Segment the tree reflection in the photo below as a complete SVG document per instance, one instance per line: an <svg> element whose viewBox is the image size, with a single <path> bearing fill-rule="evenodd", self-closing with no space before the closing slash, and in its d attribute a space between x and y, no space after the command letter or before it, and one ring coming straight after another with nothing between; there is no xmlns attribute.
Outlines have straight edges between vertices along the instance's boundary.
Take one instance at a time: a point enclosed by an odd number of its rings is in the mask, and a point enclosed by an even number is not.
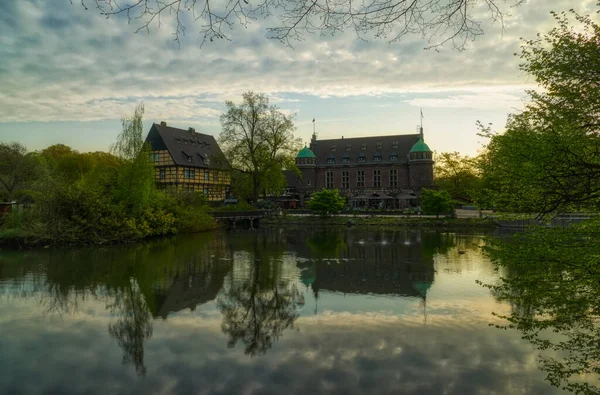
<svg viewBox="0 0 600 395"><path fill-rule="evenodd" d="M499 283L486 285L499 300L509 302L512 308L509 315L499 315L507 320L507 324L499 328L514 328L521 331L524 339L528 340L541 351L540 366L547 374L547 378L552 385L578 393L591 394L599 393L600 367L600 269L598 265L600 254L600 220L566 229L552 228L536 229L509 239L492 239L486 249L493 261L505 271Z"/></svg>
<svg viewBox="0 0 600 395"><path fill-rule="evenodd" d="M253 356L265 354L282 334L285 329L292 328L295 320L298 316L298 307L304 304L303 297L291 279L286 278L282 271L281 256L272 250L267 240L255 237L252 253L237 254L238 263L235 270L227 277L221 295L218 299L218 305L223 316L222 331L229 336L228 347L234 347L240 340L245 346L245 354Z"/></svg>
<svg viewBox="0 0 600 395"><path fill-rule="evenodd" d="M123 364L133 364L138 375L142 376L146 374L146 367L144 361L144 341L152 336L152 316L144 299L143 295L135 281L131 280L130 286L116 293L115 298L115 303L110 307L119 313L119 317L116 323L109 325L109 332L112 337L116 339L124 354L122 360Z"/></svg>

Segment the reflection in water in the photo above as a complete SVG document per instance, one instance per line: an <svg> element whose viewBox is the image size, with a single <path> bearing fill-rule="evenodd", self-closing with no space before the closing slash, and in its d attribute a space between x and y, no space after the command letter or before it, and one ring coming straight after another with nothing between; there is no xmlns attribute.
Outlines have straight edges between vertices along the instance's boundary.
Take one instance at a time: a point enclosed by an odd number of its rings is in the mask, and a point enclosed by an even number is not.
<svg viewBox="0 0 600 395"><path fill-rule="evenodd" d="M146 367L144 363L144 341L152 336L152 325L151 321L152 317L146 304L142 293L136 283L132 280L129 286L115 294L115 300L114 305L110 306L111 310L116 311L119 316L118 322L109 325L109 332L112 337L116 339L124 354L123 359L123 364L133 364L138 375L146 375Z"/></svg>
<svg viewBox="0 0 600 395"><path fill-rule="evenodd" d="M510 314L500 316L509 322L500 328L518 329L526 339L541 351L540 366L547 374L547 379L554 385L577 393L592 394L600 393L600 270L598 264L600 249L600 222L596 221L585 225L568 228L535 229L508 239L490 240L487 251L497 265L501 266L505 273L495 284L486 284L497 299L509 303L512 308ZM553 355L548 355L547 351L554 351Z"/></svg>
<svg viewBox="0 0 600 395"><path fill-rule="evenodd" d="M458 256L456 245L466 251L475 238L437 232L329 229L325 230L274 230L199 235L162 239L142 244L101 248L62 249L0 254L0 296L0 313L23 309L34 315L58 313L81 323L107 352L95 352L93 362L72 351L67 355L95 376L95 360L110 366L114 361L124 375L141 376L145 379L132 382L112 371L126 393L174 392L181 393L200 392L203 384L209 393L250 393L252 388L269 388L274 393L295 392L285 384L293 381L296 389L309 384L311 394L336 390L341 393L381 392L390 393L438 393L453 381L453 393L506 391L508 372L491 381L492 362L502 358L526 365L526 354L519 354L521 345L511 343L511 355L502 355L505 349L496 339L458 315L462 306L450 307L438 291L450 286L449 298L461 295L462 289L454 284L470 254ZM18 380L6 383L0 377L0 393L23 392L24 384ZM19 360L22 350L0 355L3 366ZM424 327L419 306L438 308ZM452 281L440 282L439 264L448 261L440 270L446 276L447 268L454 268ZM401 389L398 379L413 383L415 391ZM63 327L64 334L76 339L79 332ZM42 369L60 376L59 367L46 366ZM453 355L459 355L457 368L448 368ZM19 300L42 302L43 306L19 304ZM28 371L26 367L17 367L11 378ZM537 393L538 382L522 392ZM91 331L100 323L103 336ZM461 283L471 287L475 279L466 279ZM60 389L56 392L99 392ZM38 349L45 354L51 342ZM260 358L247 359L244 355L256 356L269 354ZM449 322L438 318L448 313ZM75 348L70 339L64 347ZM129 368L120 368L120 358ZM466 361L469 355L478 356L472 361ZM39 393L50 389L41 386Z"/></svg>

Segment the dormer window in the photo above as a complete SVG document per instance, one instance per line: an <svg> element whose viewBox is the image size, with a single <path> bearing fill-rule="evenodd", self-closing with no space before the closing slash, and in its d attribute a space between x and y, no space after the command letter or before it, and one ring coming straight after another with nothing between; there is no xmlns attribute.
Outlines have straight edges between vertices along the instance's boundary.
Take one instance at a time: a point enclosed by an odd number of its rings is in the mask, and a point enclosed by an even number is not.
<svg viewBox="0 0 600 395"><path fill-rule="evenodd" d="M396 152L392 152L390 155L390 161L398 161L398 156Z"/></svg>
<svg viewBox="0 0 600 395"><path fill-rule="evenodd" d="M351 151L351 144L347 144L345 150L347 151Z"/></svg>
<svg viewBox="0 0 600 395"><path fill-rule="evenodd" d="M377 145L377 149L380 150L382 149L382 142L378 142Z"/></svg>
<svg viewBox="0 0 600 395"><path fill-rule="evenodd" d="M350 161L350 157L348 156L344 156L342 160L342 163L349 163Z"/></svg>
<svg viewBox="0 0 600 395"><path fill-rule="evenodd" d="M381 161L382 158L380 154L376 153L373 158L374 161Z"/></svg>
<svg viewBox="0 0 600 395"><path fill-rule="evenodd" d="M398 141L396 140L397 141L393 141L392 144L392 148L397 149L398 147Z"/></svg>
<svg viewBox="0 0 600 395"><path fill-rule="evenodd" d="M365 162L365 158L364 154L361 154L358 158L358 162Z"/></svg>
<svg viewBox="0 0 600 395"><path fill-rule="evenodd" d="M361 150L364 151L367 149L367 143L363 143L362 145L361 143Z"/></svg>
<svg viewBox="0 0 600 395"><path fill-rule="evenodd" d="M186 158L186 161L191 163L192 161L192 156L188 154L184 151L181 152L183 153L185 160Z"/></svg>
<svg viewBox="0 0 600 395"><path fill-rule="evenodd" d="M337 145L332 145L331 148L331 152L335 152L337 147Z"/></svg>
<svg viewBox="0 0 600 395"><path fill-rule="evenodd" d="M335 163L335 158L333 157L328 157L327 159L327 163Z"/></svg>

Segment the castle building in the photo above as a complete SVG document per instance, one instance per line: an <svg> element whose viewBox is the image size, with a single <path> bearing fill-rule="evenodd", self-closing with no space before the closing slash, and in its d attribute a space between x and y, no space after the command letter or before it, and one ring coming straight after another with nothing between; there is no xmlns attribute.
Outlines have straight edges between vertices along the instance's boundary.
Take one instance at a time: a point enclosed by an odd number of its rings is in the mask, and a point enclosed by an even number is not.
<svg viewBox="0 0 600 395"><path fill-rule="evenodd" d="M157 183L162 189L171 190L181 190L189 192L202 192L210 201L219 201L225 199L229 193L231 182L230 174L225 165L224 155L213 136L195 132L192 127L187 130L170 127L164 121L159 124L153 123L146 139L151 148L150 159L155 165L155 178Z"/></svg>
<svg viewBox="0 0 600 395"><path fill-rule="evenodd" d="M421 127L419 134L380 136L318 140L314 133L309 147L304 147L297 155L295 163L303 176L298 177L292 172L286 172L289 192L298 196L301 207L312 192L323 189L338 189L342 195L347 197L353 208L400 208L416 205L422 188L433 188L433 162L432 152L424 140L423 131Z"/></svg>

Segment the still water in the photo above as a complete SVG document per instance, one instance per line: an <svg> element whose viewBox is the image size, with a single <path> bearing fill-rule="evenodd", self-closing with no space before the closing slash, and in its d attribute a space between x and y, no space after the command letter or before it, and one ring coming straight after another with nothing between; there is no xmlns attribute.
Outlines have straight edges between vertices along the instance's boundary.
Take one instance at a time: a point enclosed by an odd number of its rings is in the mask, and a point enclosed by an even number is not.
<svg viewBox="0 0 600 395"><path fill-rule="evenodd" d="M184 236L125 246L42 250L26 252L0 251L0 394L321 394L548 394L561 393L544 381L544 374L538 370L538 352L515 332L495 329L488 324L501 323L491 312L506 313L511 307L496 301L476 280L493 284L500 275L480 252L481 235L421 231L270 229Z"/></svg>

